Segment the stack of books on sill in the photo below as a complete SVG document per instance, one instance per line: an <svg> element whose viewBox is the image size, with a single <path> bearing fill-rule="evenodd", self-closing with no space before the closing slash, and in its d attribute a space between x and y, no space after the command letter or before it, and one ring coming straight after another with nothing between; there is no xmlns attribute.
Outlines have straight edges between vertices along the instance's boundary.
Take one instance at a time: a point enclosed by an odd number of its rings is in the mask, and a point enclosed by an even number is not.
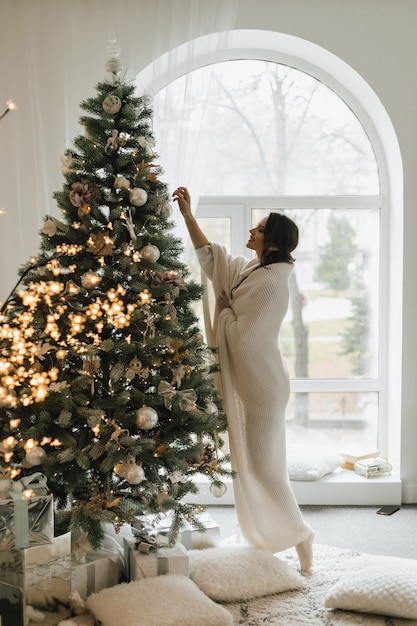
<svg viewBox="0 0 417 626"><path fill-rule="evenodd" d="M354 471L355 469L354 464L365 459L374 458L379 458L379 451L374 451L374 452L357 455L351 454L341 453L342 462L340 468Z"/></svg>

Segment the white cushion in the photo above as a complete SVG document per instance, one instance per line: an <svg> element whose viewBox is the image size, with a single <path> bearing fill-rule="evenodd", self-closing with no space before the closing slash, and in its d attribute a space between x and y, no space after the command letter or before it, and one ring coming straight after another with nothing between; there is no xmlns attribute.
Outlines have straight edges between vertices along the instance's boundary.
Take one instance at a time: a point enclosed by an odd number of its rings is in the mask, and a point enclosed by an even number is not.
<svg viewBox="0 0 417 626"><path fill-rule="evenodd" d="M250 599L304 587L304 579L296 570L269 552L249 547L231 546L225 546L198 550L192 550L188 552L189 556L190 577L207 596L214 600L222 602L230 602Z"/></svg>
<svg viewBox="0 0 417 626"><path fill-rule="evenodd" d="M299 452L288 452L288 460L287 465L290 480L299 481L315 481L332 472L339 467L341 463L341 459L339 454L323 454Z"/></svg>
<svg viewBox="0 0 417 626"><path fill-rule="evenodd" d="M386 556L363 555L352 561L349 567L349 571L345 573L327 595L324 603L327 608L348 610L411 619L417 619L417 560Z"/></svg>
<svg viewBox="0 0 417 626"><path fill-rule="evenodd" d="M120 584L93 594L87 600L87 607L104 626L200 626L205 623L214 626L233 626L233 617L228 611L211 600L186 576L172 574L138 580Z"/></svg>

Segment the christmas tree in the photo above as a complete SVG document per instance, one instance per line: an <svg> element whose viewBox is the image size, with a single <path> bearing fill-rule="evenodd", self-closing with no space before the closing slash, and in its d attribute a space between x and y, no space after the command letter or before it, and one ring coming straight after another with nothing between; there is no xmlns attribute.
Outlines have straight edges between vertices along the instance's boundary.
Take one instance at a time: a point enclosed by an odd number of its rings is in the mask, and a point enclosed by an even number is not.
<svg viewBox="0 0 417 626"><path fill-rule="evenodd" d="M219 434L227 427L215 384L216 356L204 343L192 305L201 296L202 286L188 279L189 273L181 260L182 242L173 235L172 208L167 186L162 180L152 130L152 98L136 94L134 85L124 77L116 49L106 63L107 75L96 87L96 96L81 102L83 134L77 137L62 159L63 188L53 195L63 217L45 216L38 256L20 269L18 283L2 307L0 322L0 457L5 483L39 471L45 474L58 511L74 532L87 533L93 548L101 545L104 521L117 526L138 516L172 512L171 537L176 535L184 517L197 523L194 505L184 504L185 495L197 492L194 477L201 472L209 477L212 490L224 488L223 477L230 475Z"/></svg>

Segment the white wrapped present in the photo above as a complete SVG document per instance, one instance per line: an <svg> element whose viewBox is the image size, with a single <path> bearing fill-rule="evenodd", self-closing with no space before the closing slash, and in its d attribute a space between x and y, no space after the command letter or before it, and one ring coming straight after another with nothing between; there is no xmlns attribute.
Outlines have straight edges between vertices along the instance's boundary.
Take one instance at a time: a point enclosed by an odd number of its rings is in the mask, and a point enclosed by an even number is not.
<svg viewBox="0 0 417 626"><path fill-rule="evenodd" d="M207 512L204 512L196 516L197 520L204 526L204 530L197 529L190 523L185 523L181 526L179 538L181 542L188 550L195 549L202 549L217 546L220 542L220 527Z"/></svg>
<svg viewBox="0 0 417 626"><path fill-rule="evenodd" d="M54 535L54 523L53 496L47 494L46 476L38 472L17 481L11 481L12 486L9 490L0 492L0 550L7 550L51 543Z"/></svg>
<svg viewBox="0 0 417 626"><path fill-rule="evenodd" d="M129 580L137 580L143 578L155 577L160 575L171 574L189 575L189 559L186 548L182 544L178 542L172 548L166 547L157 548L148 553L144 553L137 549L137 545L135 541L124 538L125 557L125 561L127 565Z"/></svg>
<svg viewBox="0 0 417 626"><path fill-rule="evenodd" d="M77 561L70 556L66 556L49 561L42 559L36 563L27 563L33 560L34 556L24 557L23 563L26 568L14 577L10 576L8 580L2 579L0 583L0 606L1 626L27 626L37 621L44 626L55 625L71 616L71 606L70 599L73 594L78 594L83 601L92 593L117 584L121 581L122 562L119 554L103 551L87 553L83 562ZM31 552L35 548L19 551L25 554ZM62 552L67 550L63 540L61 544ZM37 618L33 617L34 608L38 614ZM58 556L59 549L51 556ZM22 584L11 584L19 580ZM40 557L40 551L35 557Z"/></svg>

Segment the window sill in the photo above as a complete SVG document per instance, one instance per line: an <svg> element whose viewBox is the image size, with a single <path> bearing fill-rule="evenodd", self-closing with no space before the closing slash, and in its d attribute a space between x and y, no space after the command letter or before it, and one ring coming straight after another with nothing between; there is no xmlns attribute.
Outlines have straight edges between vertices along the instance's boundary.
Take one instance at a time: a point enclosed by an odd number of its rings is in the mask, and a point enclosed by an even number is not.
<svg viewBox="0 0 417 626"><path fill-rule="evenodd" d="M339 469L316 481L290 481L298 503L304 505L373 505L402 504L402 488L401 479L395 474L379 476L368 479L358 475L352 471ZM221 498L217 498L212 495L209 488L209 480L203 476L196 481L199 491L198 495L190 495L185 501L207 506L222 505L234 505L232 479L224 480L228 490Z"/></svg>

